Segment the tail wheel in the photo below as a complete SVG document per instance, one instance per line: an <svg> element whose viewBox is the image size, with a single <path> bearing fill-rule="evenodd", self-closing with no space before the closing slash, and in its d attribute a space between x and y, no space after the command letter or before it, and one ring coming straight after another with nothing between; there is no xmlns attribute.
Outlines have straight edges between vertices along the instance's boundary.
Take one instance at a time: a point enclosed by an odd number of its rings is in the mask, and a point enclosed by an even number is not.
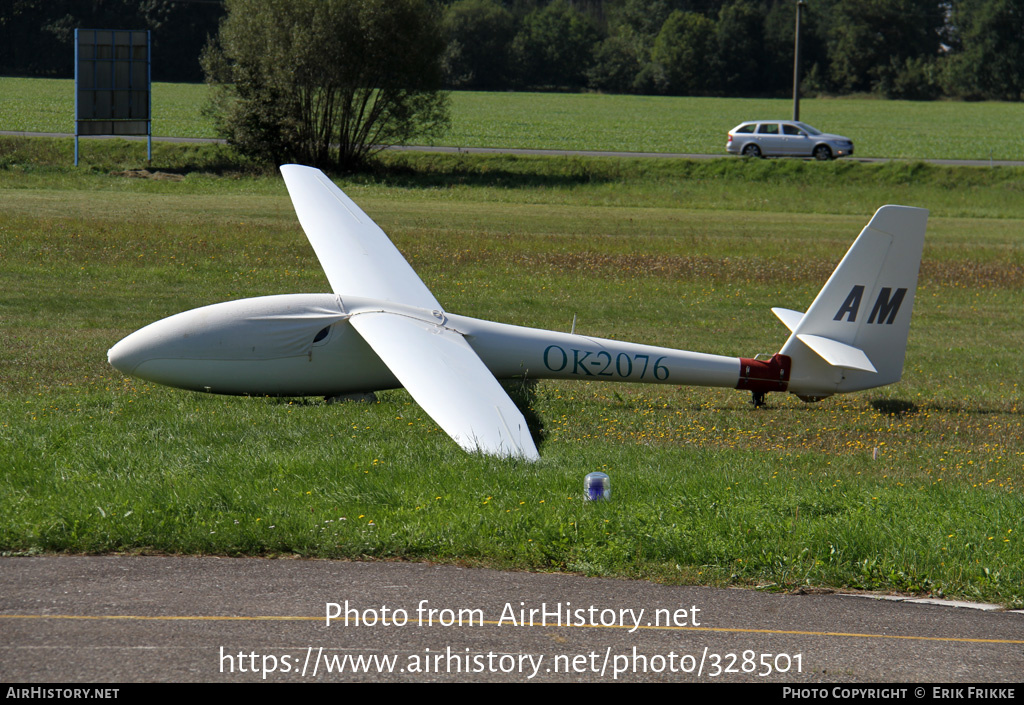
<svg viewBox="0 0 1024 705"><path fill-rule="evenodd" d="M827 161L832 159L832 150L826 145L817 145L813 151L813 155L816 160L823 161Z"/></svg>

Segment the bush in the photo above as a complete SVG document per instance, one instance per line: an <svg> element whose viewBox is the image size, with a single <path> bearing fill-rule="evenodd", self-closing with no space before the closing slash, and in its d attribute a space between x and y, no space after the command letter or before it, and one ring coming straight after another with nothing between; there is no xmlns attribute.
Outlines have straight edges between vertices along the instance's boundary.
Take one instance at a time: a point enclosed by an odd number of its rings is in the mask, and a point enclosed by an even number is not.
<svg viewBox="0 0 1024 705"><path fill-rule="evenodd" d="M444 47L437 15L424 0L227 0L228 14L215 41L204 52L203 67L214 88L213 116L222 135L241 152L258 160L279 163L293 161L320 167L356 168L385 146L407 142L414 136L438 132L448 125L447 95L439 90L442 82L441 59Z"/></svg>

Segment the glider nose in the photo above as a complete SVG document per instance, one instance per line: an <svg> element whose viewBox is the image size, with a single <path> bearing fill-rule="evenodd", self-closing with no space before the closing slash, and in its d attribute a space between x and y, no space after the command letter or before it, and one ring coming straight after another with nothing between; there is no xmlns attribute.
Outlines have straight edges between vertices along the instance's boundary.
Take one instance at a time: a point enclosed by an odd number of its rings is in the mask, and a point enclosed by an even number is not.
<svg viewBox="0 0 1024 705"><path fill-rule="evenodd" d="M168 340L168 327L162 320L129 335L110 348L107 355L109 364L123 374L145 380L188 389L195 388L192 378L196 355L191 355L187 347L173 340Z"/></svg>
<svg viewBox="0 0 1024 705"><path fill-rule="evenodd" d="M136 331L123 339L110 348L107 355L109 364L119 371L127 375L132 375L138 366L152 357L152 347L144 334L140 335L144 331Z"/></svg>

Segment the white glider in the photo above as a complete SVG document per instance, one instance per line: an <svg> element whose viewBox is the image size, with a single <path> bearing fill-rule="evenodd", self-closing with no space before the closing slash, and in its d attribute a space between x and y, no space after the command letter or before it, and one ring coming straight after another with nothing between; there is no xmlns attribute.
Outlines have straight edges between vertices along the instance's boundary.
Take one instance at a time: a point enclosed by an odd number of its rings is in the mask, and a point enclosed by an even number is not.
<svg viewBox="0 0 1024 705"><path fill-rule="evenodd" d="M758 406L768 391L790 391L806 401L894 383L901 377L928 212L917 208L884 205L874 215L806 312L772 309L792 333L780 351L769 360L725 357L491 322L447 313L384 233L353 201L317 169L292 164L280 167L301 224L322 264L334 293L267 296L217 304L174 315L134 332L108 350L109 363L125 374L184 389L237 395L334 396L403 387L460 446L470 452L535 460L539 456L524 417L496 380L516 377L599 380L727 387L751 391Z"/></svg>

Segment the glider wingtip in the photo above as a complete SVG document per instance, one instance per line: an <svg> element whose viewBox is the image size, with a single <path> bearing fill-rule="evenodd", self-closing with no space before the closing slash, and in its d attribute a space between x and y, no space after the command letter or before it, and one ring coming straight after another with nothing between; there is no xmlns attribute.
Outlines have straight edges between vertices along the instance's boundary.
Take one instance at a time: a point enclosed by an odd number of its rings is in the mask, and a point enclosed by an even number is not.
<svg viewBox="0 0 1024 705"><path fill-rule="evenodd" d="M536 462L540 460L539 452L534 448L528 448L518 447L513 449L509 449L505 447L498 449L485 449L480 447L473 449L483 454L505 459L528 462Z"/></svg>
<svg viewBox="0 0 1024 705"><path fill-rule="evenodd" d="M540 460L540 455L532 439L514 438L503 436L496 438L489 438L483 439L473 434L468 435L461 433L450 433L450 435L463 450L471 454L477 454L507 460L535 462Z"/></svg>
<svg viewBox="0 0 1024 705"><path fill-rule="evenodd" d="M302 175L321 176L326 176L321 169L296 163L288 163L279 165L279 170L286 179L290 177L297 177Z"/></svg>
<svg viewBox="0 0 1024 705"><path fill-rule="evenodd" d="M505 457L528 462L535 462L540 460L540 454L531 439L520 442L512 449L504 453Z"/></svg>

